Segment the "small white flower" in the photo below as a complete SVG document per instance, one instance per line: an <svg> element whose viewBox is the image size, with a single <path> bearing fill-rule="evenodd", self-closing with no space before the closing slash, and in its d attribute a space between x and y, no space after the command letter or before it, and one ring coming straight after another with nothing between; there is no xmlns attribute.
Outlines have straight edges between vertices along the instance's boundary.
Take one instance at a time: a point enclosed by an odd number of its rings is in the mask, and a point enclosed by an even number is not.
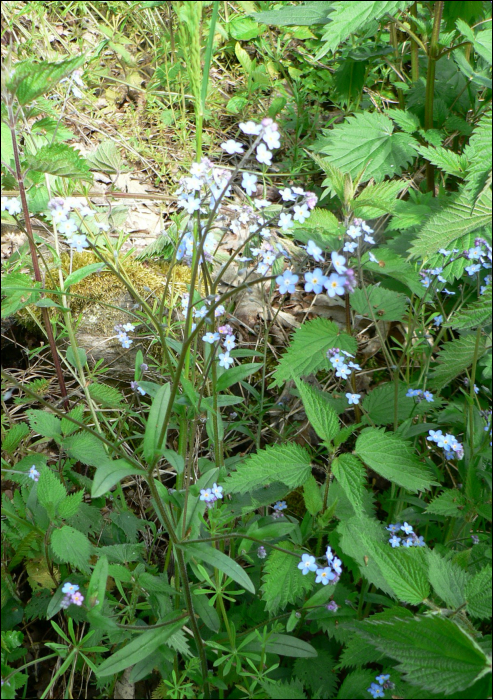
<svg viewBox="0 0 493 700"><path fill-rule="evenodd" d="M295 205L293 208L294 216L293 214L293 219L301 224L303 224L306 219L310 217L310 212L306 204L301 205Z"/></svg>
<svg viewBox="0 0 493 700"><path fill-rule="evenodd" d="M230 139L220 145L221 148L231 155L236 154L242 154L244 151L242 144L232 139Z"/></svg>
<svg viewBox="0 0 493 700"><path fill-rule="evenodd" d="M347 269L345 264L346 260L343 255L339 255L335 250L331 254L332 263L337 273L341 276Z"/></svg>
<svg viewBox="0 0 493 700"><path fill-rule="evenodd" d="M229 352L230 351L236 347L235 336L231 334L226 336L223 342L223 345L225 349Z"/></svg>
<svg viewBox="0 0 493 700"><path fill-rule="evenodd" d="M252 196L256 191L257 179L256 175L249 173L245 172L242 177L242 181L241 185L247 194L247 195Z"/></svg>
<svg viewBox="0 0 493 700"><path fill-rule="evenodd" d="M307 254L314 258L315 262L323 262L322 249L317 246L312 240L309 240L307 244L306 250Z"/></svg>
<svg viewBox="0 0 493 700"><path fill-rule="evenodd" d="M269 166L272 164L272 152L268 150L266 145L262 141L258 146L256 150L256 160L260 163Z"/></svg>
<svg viewBox="0 0 493 700"><path fill-rule="evenodd" d="M355 405L359 404L361 396L360 394L352 393L346 393L346 397L348 400L349 405Z"/></svg>
<svg viewBox="0 0 493 700"><path fill-rule="evenodd" d="M361 230L358 226L351 225L347 230L346 233L350 238L354 239L358 238L362 235Z"/></svg>
<svg viewBox="0 0 493 700"><path fill-rule="evenodd" d="M232 365L234 364L234 360L235 359L230 356L229 352L224 352L226 353L220 353L219 356L219 365L227 369Z"/></svg>
<svg viewBox="0 0 493 700"><path fill-rule="evenodd" d="M283 213L281 213L279 219L279 226L283 231L287 231L291 228L292 228L294 224L293 221L291 214Z"/></svg>
<svg viewBox="0 0 493 700"><path fill-rule="evenodd" d="M266 128L262 136L263 141L264 141L269 149L276 149L280 147L280 135L278 131L271 128Z"/></svg>
<svg viewBox="0 0 493 700"><path fill-rule="evenodd" d="M358 246L358 242L353 242L347 241L343 247L343 251L346 252L353 253Z"/></svg>
<svg viewBox="0 0 493 700"><path fill-rule="evenodd" d="M294 201L295 197L291 189L287 187L280 191L280 194L283 201Z"/></svg>
<svg viewBox="0 0 493 700"><path fill-rule="evenodd" d="M6 201L5 208L11 216L21 213L22 210L21 201L15 198L11 198Z"/></svg>
<svg viewBox="0 0 493 700"><path fill-rule="evenodd" d="M262 130L262 125L256 123L252 121L243 122L239 123L239 127L242 132L248 135L253 135L258 136Z"/></svg>

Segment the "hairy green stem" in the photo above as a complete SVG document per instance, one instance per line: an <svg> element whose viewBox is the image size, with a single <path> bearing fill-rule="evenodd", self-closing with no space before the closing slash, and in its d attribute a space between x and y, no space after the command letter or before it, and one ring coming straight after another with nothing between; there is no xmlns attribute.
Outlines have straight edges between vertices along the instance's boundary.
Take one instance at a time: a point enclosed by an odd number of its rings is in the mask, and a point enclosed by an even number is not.
<svg viewBox="0 0 493 700"><path fill-rule="evenodd" d="M425 130L433 129L433 117L434 95L435 83L436 63L438 59L440 27L444 4L443 0L436 0L434 8L434 20L433 27L428 54L428 66L426 83L425 102ZM427 162L426 168L427 190L434 194L435 187L434 178L434 167L431 162Z"/></svg>

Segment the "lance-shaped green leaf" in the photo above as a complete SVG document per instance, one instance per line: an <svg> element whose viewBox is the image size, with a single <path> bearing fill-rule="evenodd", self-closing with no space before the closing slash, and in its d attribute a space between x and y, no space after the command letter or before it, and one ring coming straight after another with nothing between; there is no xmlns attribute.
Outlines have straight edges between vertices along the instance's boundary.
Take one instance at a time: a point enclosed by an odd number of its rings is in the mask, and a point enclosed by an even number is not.
<svg viewBox="0 0 493 700"><path fill-rule="evenodd" d="M293 636L281 634L274 634L267 640L266 649L267 652L284 656L304 658L317 657L317 651L313 646L303 640ZM243 647L247 651L261 651L262 642L256 640Z"/></svg>
<svg viewBox="0 0 493 700"><path fill-rule="evenodd" d="M102 611L105 597L107 580L109 569L108 560L105 555L101 555L93 570L87 592L87 602L90 608Z"/></svg>
<svg viewBox="0 0 493 700"><path fill-rule="evenodd" d="M103 462L96 470L93 481L91 492L92 498L98 498L106 493L123 478L127 476L131 476L139 473L143 474L143 471L133 465L124 459L111 460L107 458Z"/></svg>
<svg viewBox="0 0 493 700"><path fill-rule="evenodd" d="M235 581L242 587L252 593L255 593L255 588L250 578L243 568L227 555L206 543L193 543L189 544L183 543L180 547L190 556L194 557L195 559L203 561L218 569Z"/></svg>
<svg viewBox="0 0 493 700"><path fill-rule="evenodd" d="M317 435L324 441L330 443L335 436L339 431L339 420L337 414L329 404L327 396L317 389L309 385L299 379L296 383L298 389L308 418Z"/></svg>
<svg viewBox="0 0 493 700"><path fill-rule="evenodd" d="M246 363L226 370L222 375L217 378L216 389L218 392L222 391L230 386L243 380L263 367L263 363Z"/></svg>
<svg viewBox="0 0 493 700"><path fill-rule="evenodd" d="M163 425L168 406L170 395L170 387L168 383L159 388L156 395L153 399L146 426L143 443L143 455L144 459L149 465L153 465L158 455L158 442ZM165 438L162 444L165 445Z"/></svg>
<svg viewBox="0 0 493 700"><path fill-rule="evenodd" d="M105 263L100 262L87 265L73 272L65 279L64 284L64 288L67 289L71 286L78 283L90 275L100 271L105 267Z"/></svg>
<svg viewBox="0 0 493 700"><path fill-rule="evenodd" d="M102 677L111 676L149 657L161 644L165 644L173 634L182 628L186 621L186 618L172 624L138 634L131 642L124 646L103 662L96 671L97 677Z"/></svg>
<svg viewBox="0 0 493 700"><path fill-rule="evenodd" d="M415 492L427 489L432 485L436 484L428 468L424 466L416 455L412 446L407 442L391 433L387 433L380 429L368 428L361 433L357 440L355 450L361 460L383 477L410 491Z"/></svg>

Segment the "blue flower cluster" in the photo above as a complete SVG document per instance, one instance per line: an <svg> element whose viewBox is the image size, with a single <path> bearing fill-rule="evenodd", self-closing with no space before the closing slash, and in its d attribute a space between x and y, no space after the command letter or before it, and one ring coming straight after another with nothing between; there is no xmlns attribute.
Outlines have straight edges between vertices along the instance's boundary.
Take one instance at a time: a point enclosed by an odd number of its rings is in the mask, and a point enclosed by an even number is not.
<svg viewBox="0 0 493 700"><path fill-rule="evenodd" d="M123 349L128 349L133 342L133 340L128 336L128 332L131 332L135 330L135 326L130 323L125 324L117 324L114 328L117 333L117 339L121 344Z"/></svg>
<svg viewBox="0 0 493 700"><path fill-rule="evenodd" d="M375 678L378 683L372 683L367 690L372 696L374 698L381 698L385 697L384 690L387 689L393 689L396 685L390 681L390 674L381 674Z"/></svg>
<svg viewBox="0 0 493 700"><path fill-rule="evenodd" d="M316 572L316 583L322 583L324 586L330 583L335 584L338 582L342 573L342 562L334 555L330 546L328 546L326 552L327 566L319 566L316 561L315 557L306 553L302 555L298 568L305 575L311 572Z"/></svg>
<svg viewBox="0 0 493 700"><path fill-rule="evenodd" d="M335 371L335 376L345 380L349 379L353 370L361 371L361 366L352 360L355 356L350 353L338 348L332 348L327 351L326 355ZM361 394L347 392L346 396L349 405L356 405L360 403Z"/></svg>
<svg viewBox="0 0 493 700"><path fill-rule="evenodd" d="M462 459L464 455L464 449L462 445L453 434L443 434L441 430L430 430L426 440L428 440L436 443L438 447L443 449L445 457L449 460L456 459Z"/></svg>
<svg viewBox="0 0 493 700"><path fill-rule="evenodd" d="M406 522L403 524L399 523L391 524L385 528L393 535L389 540L389 542L393 548L401 547L401 541L403 547L422 547L426 546L423 536L418 536L414 531L412 526ZM399 531L401 531L407 536L404 538L396 536Z"/></svg>
<svg viewBox="0 0 493 700"><path fill-rule="evenodd" d="M216 501L223 498L223 486L218 486L215 482L211 488L203 489L200 490L200 495L199 500L204 501L208 507L210 506Z"/></svg>
<svg viewBox="0 0 493 700"><path fill-rule="evenodd" d="M423 391L419 389L413 389L409 388L406 394L406 397L411 397L415 398L419 402L425 400L430 403L434 401L434 395L429 391Z"/></svg>

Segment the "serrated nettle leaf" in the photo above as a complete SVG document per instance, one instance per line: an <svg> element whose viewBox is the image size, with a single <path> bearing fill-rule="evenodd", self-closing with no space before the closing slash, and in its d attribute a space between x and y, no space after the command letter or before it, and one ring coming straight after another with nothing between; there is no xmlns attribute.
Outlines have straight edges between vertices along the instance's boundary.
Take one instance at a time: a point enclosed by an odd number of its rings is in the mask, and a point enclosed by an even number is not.
<svg viewBox="0 0 493 700"><path fill-rule="evenodd" d="M465 596L467 603L467 612L473 617L483 619L488 619L491 617L492 599L492 573L491 566L488 565L475 574L473 578L468 581L465 592Z"/></svg>
<svg viewBox="0 0 493 700"><path fill-rule="evenodd" d="M410 252L412 257L427 257L436 252L441 248L447 248L457 239L468 233L476 231L491 225L492 206L491 191L485 191L474 205L474 201L468 193L464 191L450 199L449 203L445 204L442 209L428 220L413 243Z"/></svg>
<svg viewBox="0 0 493 700"><path fill-rule="evenodd" d="M108 456L101 441L96 436L84 431L80 431L63 439L63 446L66 450L69 456L80 461L84 464L97 467L108 462Z"/></svg>
<svg viewBox="0 0 493 700"><path fill-rule="evenodd" d="M445 491L433 499L428 505L425 512L443 516L460 517L466 505L466 500L463 493L456 489L450 489Z"/></svg>
<svg viewBox="0 0 493 700"><path fill-rule="evenodd" d="M364 636L367 641L398 662L397 670L405 674L405 680L415 686L447 696L465 689L491 671L491 662L474 639L467 634L463 629L447 618L435 617L416 617L411 620L397 619L390 621L366 621L354 629Z"/></svg>
<svg viewBox="0 0 493 700"><path fill-rule="evenodd" d="M318 485L314 476L310 475L303 485L303 496L305 505L307 510L312 516L316 516L322 509L323 505L323 501L319 485Z"/></svg>
<svg viewBox="0 0 493 700"><path fill-rule="evenodd" d="M414 492L429 489L431 485L436 485L432 474L416 455L412 446L407 442L391 433L386 433L383 429L367 428L361 433L356 442L355 451L362 461L383 477L410 491Z"/></svg>
<svg viewBox="0 0 493 700"><path fill-rule="evenodd" d="M7 84L7 89L15 94L20 105L25 105L43 94L49 92L55 84L65 77L69 76L73 71L81 66L86 61L85 56L81 55L59 63L49 63L47 62L35 63L31 60L26 61L16 64L12 74L8 77Z"/></svg>
<svg viewBox="0 0 493 700"><path fill-rule="evenodd" d="M95 402L107 407L114 408L120 408L122 403L122 393L117 389L108 385L92 382L88 385L88 390L91 397Z"/></svg>
<svg viewBox="0 0 493 700"><path fill-rule="evenodd" d="M407 312L408 303L405 295L397 293L379 286L378 285L366 285L365 289L357 288L350 296L351 307L358 313L367 318L386 321L402 321Z"/></svg>
<svg viewBox="0 0 493 700"><path fill-rule="evenodd" d="M448 321L443 324L446 327L450 327L463 330L476 328L485 324L491 319L492 295L493 286L489 284L483 294L474 302L454 313Z"/></svg>
<svg viewBox="0 0 493 700"><path fill-rule="evenodd" d="M457 564L452 561L441 556L437 551L427 550L428 566L429 564L428 578L436 593L447 605L453 609L457 609L465 603L465 595L466 587L470 578L469 574Z"/></svg>
<svg viewBox="0 0 493 700"><path fill-rule="evenodd" d="M418 131L421 125L418 116L411 112L399 109L389 109L386 113L399 127L403 132L412 133Z"/></svg>
<svg viewBox="0 0 493 700"><path fill-rule="evenodd" d="M352 505L356 514L364 514L364 497L366 477L366 472L363 465L356 456L346 453L339 456L332 461L332 471L337 480L341 485L345 493Z"/></svg>
<svg viewBox="0 0 493 700"><path fill-rule="evenodd" d="M53 414L43 410L29 409L26 413L31 429L44 437L48 437L53 438L61 434L61 420Z"/></svg>
<svg viewBox="0 0 493 700"><path fill-rule="evenodd" d="M328 366L326 355L328 349L338 347L342 350L355 354L357 350L357 344L354 338L340 331L336 324L326 319L318 318L304 323L294 334L287 350L281 358L275 373L275 378L271 387L280 386L286 381L291 380L293 376L297 378L308 375Z"/></svg>
<svg viewBox="0 0 493 700"><path fill-rule="evenodd" d="M98 466L94 475L91 493L92 498L98 498L109 491L126 476L132 476L138 474L144 475L144 472L124 459L110 460L107 456L103 463Z"/></svg>
<svg viewBox="0 0 493 700"><path fill-rule="evenodd" d="M471 366L475 358L480 359L486 351L486 338L480 337L478 341L476 332L471 334L462 336L452 341L443 344L437 358L437 365L433 368L429 374L429 386L433 388L440 388L450 384L455 378L461 374Z"/></svg>
<svg viewBox="0 0 493 700"><path fill-rule="evenodd" d="M61 501L58 506L58 514L60 518L66 519L70 518L75 515L78 511L84 495L84 491L81 490L68 496Z"/></svg>
<svg viewBox="0 0 493 700"><path fill-rule="evenodd" d="M43 507L52 512L56 506L61 503L66 496L66 490L56 475L52 472L50 468L46 467L40 471L37 493L39 502ZM50 514L54 515L54 511Z"/></svg>
<svg viewBox="0 0 493 700"><path fill-rule="evenodd" d="M334 52L342 41L354 33L367 28L368 23L381 18L388 14L395 15L413 3L409 1L391 1L381 2L375 1L357 1L336 3L335 8L329 17L330 21L322 38L323 45L316 56L316 60L320 60L328 51ZM379 29L376 24L375 32Z"/></svg>
<svg viewBox="0 0 493 700"><path fill-rule="evenodd" d="M51 537L50 544L56 561L67 563L85 573L89 572L89 559L92 553L93 547L85 535L72 527L66 525L58 529L53 530Z"/></svg>
<svg viewBox="0 0 493 700"><path fill-rule="evenodd" d="M408 287L414 294L420 298L424 296L426 289L422 286L421 278L415 266L404 259L394 251L388 248L380 247L372 250L378 261L377 263L370 261L367 252L362 257L365 269L370 270L373 274L390 277L400 282ZM401 203L400 199L397 203Z"/></svg>
<svg viewBox="0 0 493 700"><path fill-rule="evenodd" d="M170 388L169 384L164 384L158 391L152 402L146 426L143 443L143 454L145 461L149 464L153 464L158 456L158 443L164 420L166 416L170 395ZM162 443L165 444L165 437Z"/></svg>
<svg viewBox="0 0 493 700"><path fill-rule="evenodd" d="M226 480L225 487L226 492L241 493L246 493L259 487L275 482L281 482L293 489L303 484L311 474L311 461L309 453L297 444L280 444L269 446L246 459L236 467L236 471L231 473Z"/></svg>
<svg viewBox="0 0 493 700"><path fill-rule="evenodd" d="M416 148L417 142L411 135L395 132L393 122L384 115L370 112L363 112L347 119L341 124L336 124L324 141L320 151L328 156L334 166L354 177L365 171L361 181L366 182L372 178L377 182L383 181L386 176L391 177L398 175L409 165L416 156Z"/></svg>
<svg viewBox="0 0 493 700"><path fill-rule="evenodd" d="M403 602L418 605L429 595L430 590L427 578L427 569L426 556L421 548L398 548L394 549L387 543L375 542L368 538L365 542L369 556L375 561L385 579L391 587L397 597Z"/></svg>
<svg viewBox="0 0 493 700"><path fill-rule="evenodd" d="M362 421L367 424L371 422L378 426L393 424L396 414L399 426L401 427L404 421L415 416L420 415L429 411L430 405L426 402L417 403L414 398L406 396L409 386L400 381L398 384L396 397L396 388L394 382L388 382L378 386L367 394L363 400L362 406L369 417L364 416ZM436 395L433 404L433 408L439 408L441 405L441 399ZM394 411L397 403L397 413Z"/></svg>
<svg viewBox="0 0 493 700"><path fill-rule="evenodd" d="M284 610L288 604L293 604L313 588L314 579L308 575L303 575L298 566L301 558L278 550L272 550L265 562L263 569L262 597L266 604L266 608L270 614L276 615L279 610ZM289 551L294 552L295 546L292 542L284 541L278 545Z"/></svg>
<svg viewBox="0 0 493 700"><path fill-rule="evenodd" d="M76 179L92 180L92 176L89 170L87 162L78 152L66 144L59 143L42 146L34 154L27 156L27 164L30 170L46 173L59 177L68 177Z"/></svg>
<svg viewBox="0 0 493 700"><path fill-rule="evenodd" d="M339 431L339 420L337 414L329 404L327 396L319 390L302 381L297 380L296 385L299 391L307 417L318 436L325 442L330 443L335 436Z"/></svg>
<svg viewBox="0 0 493 700"><path fill-rule="evenodd" d="M170 625L156 629L149 630L137 635L132 641L124 646L107 659L97 668L96 673L99 677L104 677L113 675L147 658L162 644L167 644L171 636L180 629L186 622L186 618Z"/></svg>
<svg viewBox="0 0 493 700"><path fill-rule="evenodd" d="M242 587L251 593L255 593L255 588L250 578L243 568L230 557L206 543L197 543L185 544L180 545L187 555L201 561L203 561L218 569L235 581Z"/></svg>
<svg viewBox="0 0 493 700"><path fill-rule="evenodd" d="M123 161L118 148L112 140L108 140L100 143L95 152L88 155L87 158L87 162L90 168L107 174L122 172Z"/></svg>

